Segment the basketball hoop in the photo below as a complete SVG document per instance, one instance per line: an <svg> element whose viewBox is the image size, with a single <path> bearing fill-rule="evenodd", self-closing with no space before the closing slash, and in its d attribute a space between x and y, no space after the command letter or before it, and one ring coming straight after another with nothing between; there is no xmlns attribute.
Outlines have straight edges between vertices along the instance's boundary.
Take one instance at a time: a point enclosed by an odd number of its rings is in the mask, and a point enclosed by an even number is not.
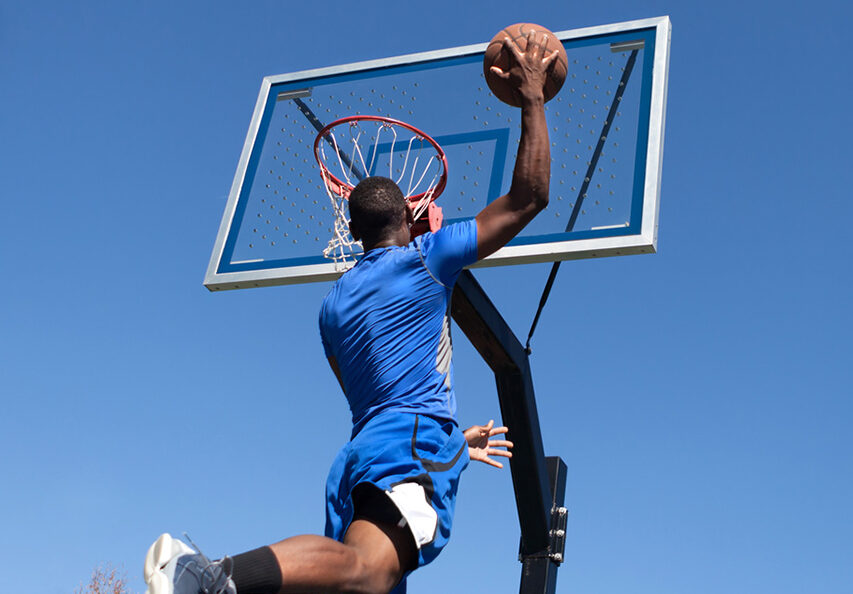
<svg viewBox="0 0 853 594"><path fill-rule="evenodd" d="M435 140L417 128L401 121L381 116L357 115L339 119L325 126L317 135L314 145L314 155L319 165L326 190L332 203L335 219L333 236L324 252L324 256L342 264L359 252L359 244L351 237L344 203L359 181L373 175L383 175L393 180L400 188L408 202L415 222L412 228L413 237L428 230L434 231L440 228L442 219L441 209L432 202L443 192L447 182L447 160L444 152ZM327 158L327 148L332 150Z"/></svg>

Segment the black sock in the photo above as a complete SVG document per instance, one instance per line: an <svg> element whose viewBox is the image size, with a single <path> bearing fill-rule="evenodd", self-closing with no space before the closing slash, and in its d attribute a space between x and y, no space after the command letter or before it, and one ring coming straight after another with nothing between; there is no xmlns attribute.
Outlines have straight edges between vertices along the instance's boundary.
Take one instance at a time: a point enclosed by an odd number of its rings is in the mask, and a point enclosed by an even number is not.
<svg viewBox="0 0 853 594"><path fill-rule="evenodd" d="M277 594L281 588L282 584L281 571L276 557L270 547L262 547L233 557L233 563L232 578L239 594Z"/></svg>

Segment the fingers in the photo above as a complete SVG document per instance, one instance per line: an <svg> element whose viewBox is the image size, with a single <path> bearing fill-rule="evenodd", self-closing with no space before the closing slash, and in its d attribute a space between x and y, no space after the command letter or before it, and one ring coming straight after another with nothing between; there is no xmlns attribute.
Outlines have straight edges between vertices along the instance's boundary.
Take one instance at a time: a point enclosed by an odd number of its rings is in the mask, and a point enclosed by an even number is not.
<svg viewBox="0 0 853 594"><path fill-rule="evenodd" d="M491 458L487 455L483 453L483 454L471 459L479 461L496 468L503 468L503 464Z"/></svg>
<svg viewBox="0 0 853 594"><path fill-rule="evenodd" d="M494 428L491 428L489 433L489 437L491 437L495 435L504 434L508 432L509 431L508 427L504 426L500 427Z"/></svg>
<svg viewBox="0 0 853 594"><path fill-rule="evenodd" d="M493 455L508 458L512 458L512 452L505 450L489 448L486 450L487 456Z"/></svg>
<svg viewBox="0 0 853 594"><path fill-rule="evenodd" d="M507 36L503 40L503 50L512 55L509 65L504 67L490 66L490 72L503 80L509 80L513 64L540 63L546 71L554 62L559 54L559 51L548 52L549 33L532 30L525 34L526 46L523 52L515 40Z"/></svg>
<svg viewBox="0 0 853 594"><path fill-rule="evenodd" d="M549 35L544 32L537 38L536 31L532 31L527 34L527 48L525 53L529 53L533 59L539 59L540 57L543 64L548 65L555 60L559 52L554 50L550 55L545 55L548 47Z"/></svg>
<svg viewBox="0 0 853 594"><path fill-rule="evenodd" d="M502 465L489 457L485 450L479 449L468 450L471 460L482 462L502 469Z"/></svg>
<svg viewBox="0 0 853 594"><path fill-rule="evenodd" d="M511 441L505 440L488 440L488 447L505 447L511 449L514 445Z"/></svg>
<svg viewBox="0 0 853 594"><path fill-rule="evenodd" d="M547 44L547 34L543 34L537 41L536 31L530 31L527 35L527 44L526 53L530 53L531 58L535 59L539 58Z"/></svg>
<svg viewBox="0 0 853 594"><path fill-rule="evenodd" d="M490 71L501 79L508 80L511 75L507 72L503 71L503 70L496 66L491 66Z"/></svg>
<svg viewBox="0 0 853 594"><path fill-rule="evenodd" d="M504 458L512 458L512 453L505 450L476 450L471 452L471 459L484 464L487 464L496 468L503 468L504 465L489 456L500 456Z"/></svg>
<svg viewBox="0 0 853 594"><path fill-rule="evenodd" d="M514 57L517 62L521 62L524 54L520 49L517 44L514 40L507 36L504 39L504 48L508 50ZM528 43L529 41L529 34L528 36Z"/></svg>
<svg viewBox="0 0 853 594"><path fill-rule="evenodd" d="M503 41L504 48L512 54L517 62L521 62L525 56L529 54L533 58L538 58L543 55L547 47L548 33L543 33L537 38L538 31L533 30L526 33L526 49L522 52L516 41L507 36Z"/></svg>
<svg viewBox="0 0 853 594"><path fill-rule="evenodd" d="M549 56L545 57L542 61L546 68L550 67L551 65L556 59L559 54L559 50L554 50Z"/></svg>
<svg viewBox="0 0 853 594"><path fill-rule="evenodd" d="M488 449L486 455L482 459L482 461L488 464L497 468L503 468L503 464L491 458L490 456L497 456L507 458L512 458L512 453L504 450L496 450Z"/></svg>
<svg viewBox="0 0 853 594"><path fill-rule="evenodd" d="M489 437L495 434L493 432L494 420L489 420L488 424L481 426L476 426L472 427L472 429L476 428L480 436L485 437ZM503 433L502 431L498 433Z"/></svg>

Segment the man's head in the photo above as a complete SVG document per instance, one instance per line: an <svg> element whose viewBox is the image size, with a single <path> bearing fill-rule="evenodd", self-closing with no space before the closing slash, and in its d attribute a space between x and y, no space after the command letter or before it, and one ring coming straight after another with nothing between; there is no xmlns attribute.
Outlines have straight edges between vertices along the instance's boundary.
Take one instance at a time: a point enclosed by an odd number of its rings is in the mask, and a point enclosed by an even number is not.
<svg viewBox="0 0 853 594"><path fill-rule="evenodd" d="M379 176L372 176L364 179L353 189L349 197L350 229L354 239L361 240L366 250L381 243L404 245L409 241L408 228L411 223L411 213L406 200L398 186L390 179Z"/></svg>

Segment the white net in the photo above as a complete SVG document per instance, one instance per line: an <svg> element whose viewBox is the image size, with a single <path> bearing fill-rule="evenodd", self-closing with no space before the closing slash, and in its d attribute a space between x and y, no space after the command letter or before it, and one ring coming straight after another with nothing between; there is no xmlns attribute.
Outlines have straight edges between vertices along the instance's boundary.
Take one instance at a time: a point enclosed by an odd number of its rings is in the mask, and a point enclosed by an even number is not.
<svg viewBox="0 0 853 594"><path fill-rule="evenodd" d="M363 250L361 244L353 238L349 230L348 209L345 204L351 191L357 183L366 177L380 175L390 178L398 185L409 203L415 222L426 215L429 205L441 190L446 179L446 162L443 154L433 141L421 133L398 121L373 116L368 118L346 118L329 126L318 141L316 151L325 188L333 208L334 223L332 236L322 254L344 269L349 267Z"/></svg>

